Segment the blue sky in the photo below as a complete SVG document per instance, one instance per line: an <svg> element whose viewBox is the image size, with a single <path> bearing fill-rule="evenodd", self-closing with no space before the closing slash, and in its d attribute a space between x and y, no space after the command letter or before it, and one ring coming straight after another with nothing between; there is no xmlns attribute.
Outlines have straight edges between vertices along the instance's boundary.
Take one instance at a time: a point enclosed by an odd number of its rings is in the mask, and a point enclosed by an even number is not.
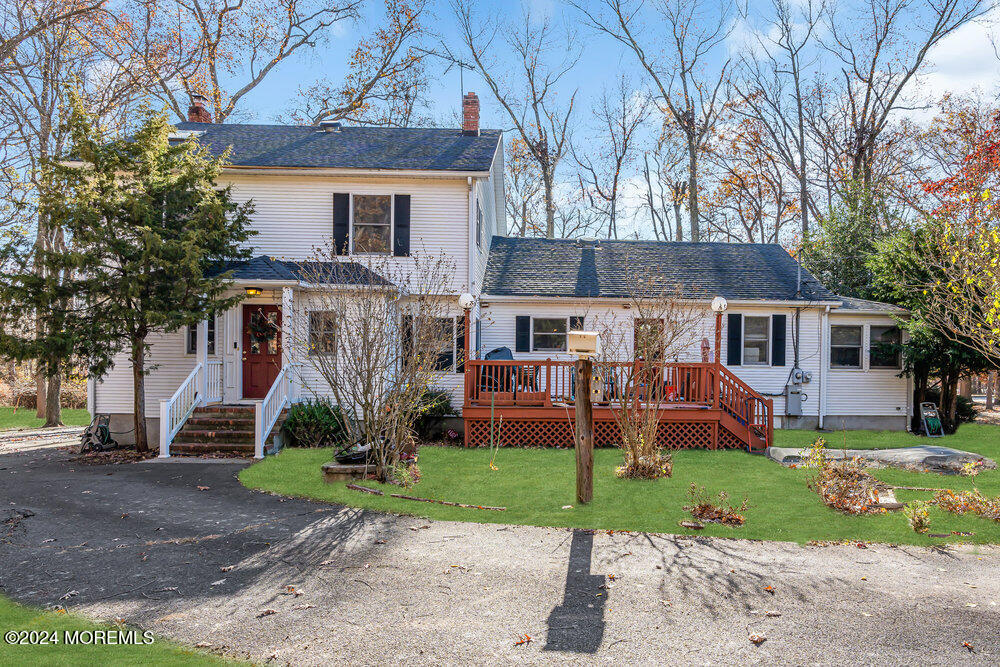
<svg viewBox="0 0 1000 667"><path fill-rule="evenodd" d="M359 37L368 33L381 17L383 8L381 0L367 0L361 21L354 24L342 23L330 30L328 42L313 50L302 52L281 64L241 105L241 117L259 122L270 122L287 109L298 93L298 88L324 76L337 81L344 75L346 59ZM989 38L990 26L979 24L966 26L944 40L931 54L934 65L922 80L922 95L932 99L945 91L966 92L976 87L993 91L1000 65ZM579 27L575 33L582 53L579 65L567 76L565 93L578 89L577 103L580 120L584 120L604 85L612 85L619 72L628 72L638 84L643 83L632 56L608 38ZM430 92L431 114L440 121L457 121L461 94L459 73L456 68L445 74L442 62L430 62L433 84ZM557 0L528 0L524 3L517 1L484 0L476 6L477 13L516 17L525 7L535 16L565 17L569 23L580 25L576 10ZM484 126L508 129L510 125L475 73L465 71L465 90L479 92ZM427 24L457 46L456 26L448 2L436 1L431 6ZM719 50L717 58L737 54L741 47L740 36L746 34L746 26L738 26L727 45L728 51ZM769 4L768 0L751 1L751 15L758 9L765 10ZM993 18L1000 19L1000 12L995 12Z"/></svg>

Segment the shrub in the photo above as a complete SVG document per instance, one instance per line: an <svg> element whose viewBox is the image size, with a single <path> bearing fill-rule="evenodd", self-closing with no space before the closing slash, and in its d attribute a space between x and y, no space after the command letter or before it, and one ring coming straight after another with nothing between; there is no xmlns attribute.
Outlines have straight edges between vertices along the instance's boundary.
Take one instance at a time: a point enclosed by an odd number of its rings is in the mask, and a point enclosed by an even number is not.
<svg viewBox="0 0 1000 667"><path fill-rule="evenodd" d="M950 513L959 514L972 513L989 520L1000 522L1000 497L991 499L981 494L978 490L957 492L945 489L936 493L931 503Z"/></svg>
<svg viewBox="0 0 1000 667"><path fill-rule="evenodd" d="M651 455L635 458L626 456L626 463L616 468L616 476L623 479L645 479L650 480L672 476L672 455L661 452L655 450Z"/></svg>
<svg viewBox="0 0 1000 667"><path fill-rule="evenodd" d="M695 483L691 483L688 493L692 504L683 508L691 514L697 520L714 523L718 523L729 526L741 526L746 522L744 513L749 507L749 500L745 496L740 506L733 505L728 502L728 494L724 491L720 491L717 497L712 497L706 492L704 487L698 487Z"/></svg>
<svg viewBox="0 0 1000 667"><path fill-rule="evenodd" d="M430 388L424 391L419 400L419 415L414 424L414 431L421 440L433 440L441 438L444 430L441 424L441 418L445 416L455 414L450 401L451 397L450 393L446 390Z"/></svg>
<svg viewBox="0 0 1000 667"><path fill-rule="evenodd" d="M903 508L903 514L908 519L910 527L917 533L926 533L930 525L929 511L930 503L927 501L916 500L906 504Z"/></svg>
<svg viewBox="0 0 1000 667"><path fill-rule="evenodd" d="M884 509L877 506L878 500L875 478L865 471L864 464L860 459L856 458L839 462L825 462L808 484L810 489L816 491L827 506L842 512L854 515L884 513Z"/></svg>
<svg viewBox="0 0 1000 667"><path fill-rule="evenodd" d="M342 445L347 441L343 413L327 399L311 399L292 406L284 423L283 427L291 437L293 446L304 447L317 447Z"/></svg>

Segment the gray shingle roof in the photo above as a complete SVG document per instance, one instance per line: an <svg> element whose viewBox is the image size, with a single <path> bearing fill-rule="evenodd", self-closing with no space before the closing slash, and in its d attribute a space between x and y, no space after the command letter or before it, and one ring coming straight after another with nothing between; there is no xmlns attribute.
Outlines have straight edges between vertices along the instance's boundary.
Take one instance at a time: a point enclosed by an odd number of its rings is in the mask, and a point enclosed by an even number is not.
<svg viewBox="0 0 1000 667"><path fill-rule="evenodd" d="M710 299L719 295L731 300L796 300L797 262L780 245L635 241L601 241L593 243L579 241L493 237L483 290L486 295L522 296L627 298L635 292L629 285L638 277L649 277L663 281L652 292L663 294L665 290L678 290L685 298ZM807 271L802 269L802 301L837 301L838 297L824 287Z"/></svg>
<svg viewBox="0 0 1000 667"><path fill-rule="evenodd" d="M231 271L233 280L254 281L278 280L285 281L302 281L344 285L380 285L387 286L393 284L380 275L364 266L354 262L303 262L279 260L263 255L244 262L238 262L219 267L211 273L216 274Z"/></svg>
<svg viewBox="0 0 1000 667"><path fill-rule="evenodd" d="M902 314L908 312L906 309L898 306L881 302L851 297L841 296L837 295L837 299L842 300L842 305L837 310L837 312L850 311L875 312L890 314Z"/></svg>
<svg viewBox="0 0 1000 667"><path fill-rule="evenodd" d="M185 123L176 124L178 130L203 132L198 139L217 155L231 146L230 160L234 166L258 167L337 168L454 171L488 171L501 137L500 130L482 130L479 136L464 136L460 129L416 128L344 127L338 132L328 132L309 126Z"/></svg>

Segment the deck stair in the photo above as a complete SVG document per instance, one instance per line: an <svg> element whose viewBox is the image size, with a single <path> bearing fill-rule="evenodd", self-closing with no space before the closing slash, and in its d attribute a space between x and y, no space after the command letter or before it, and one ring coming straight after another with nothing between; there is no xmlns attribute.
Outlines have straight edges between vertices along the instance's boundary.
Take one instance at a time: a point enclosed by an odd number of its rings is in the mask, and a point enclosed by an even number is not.
<svg viewBox="0 0 1000 667"><path fill-rule="evenodd" d="M217 454L239 456L254 456L254 427L255 409L253 405L231 405L217 404L195 408L193 412L177 435L171 446L171 453L178 455L194 455ZM274 433L279 429L283 419L279 418L267 441L270 445L273 441Z"/></svg>

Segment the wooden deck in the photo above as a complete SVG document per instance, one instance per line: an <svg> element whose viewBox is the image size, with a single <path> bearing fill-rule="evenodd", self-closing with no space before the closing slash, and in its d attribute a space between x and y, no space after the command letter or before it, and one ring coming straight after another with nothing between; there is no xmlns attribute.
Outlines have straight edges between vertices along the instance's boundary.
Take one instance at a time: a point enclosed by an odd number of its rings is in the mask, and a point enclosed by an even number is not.
<svg viewBox="0 0 1000 667"><path fill-rule="evenodd" d="M592 394L595 446L616 446L619 438L614 411L637 408L658 410L660 445L670 449L699 448L740 448L759 451L773 442L773 400L762 396L719 363L656 363L634 361L595 363ZM502 445L572 447L575 413L575 370L572 362L547 360L490 361L470 360L466 363L464 413L466 446L488 446L493 441Z"/></svg>

